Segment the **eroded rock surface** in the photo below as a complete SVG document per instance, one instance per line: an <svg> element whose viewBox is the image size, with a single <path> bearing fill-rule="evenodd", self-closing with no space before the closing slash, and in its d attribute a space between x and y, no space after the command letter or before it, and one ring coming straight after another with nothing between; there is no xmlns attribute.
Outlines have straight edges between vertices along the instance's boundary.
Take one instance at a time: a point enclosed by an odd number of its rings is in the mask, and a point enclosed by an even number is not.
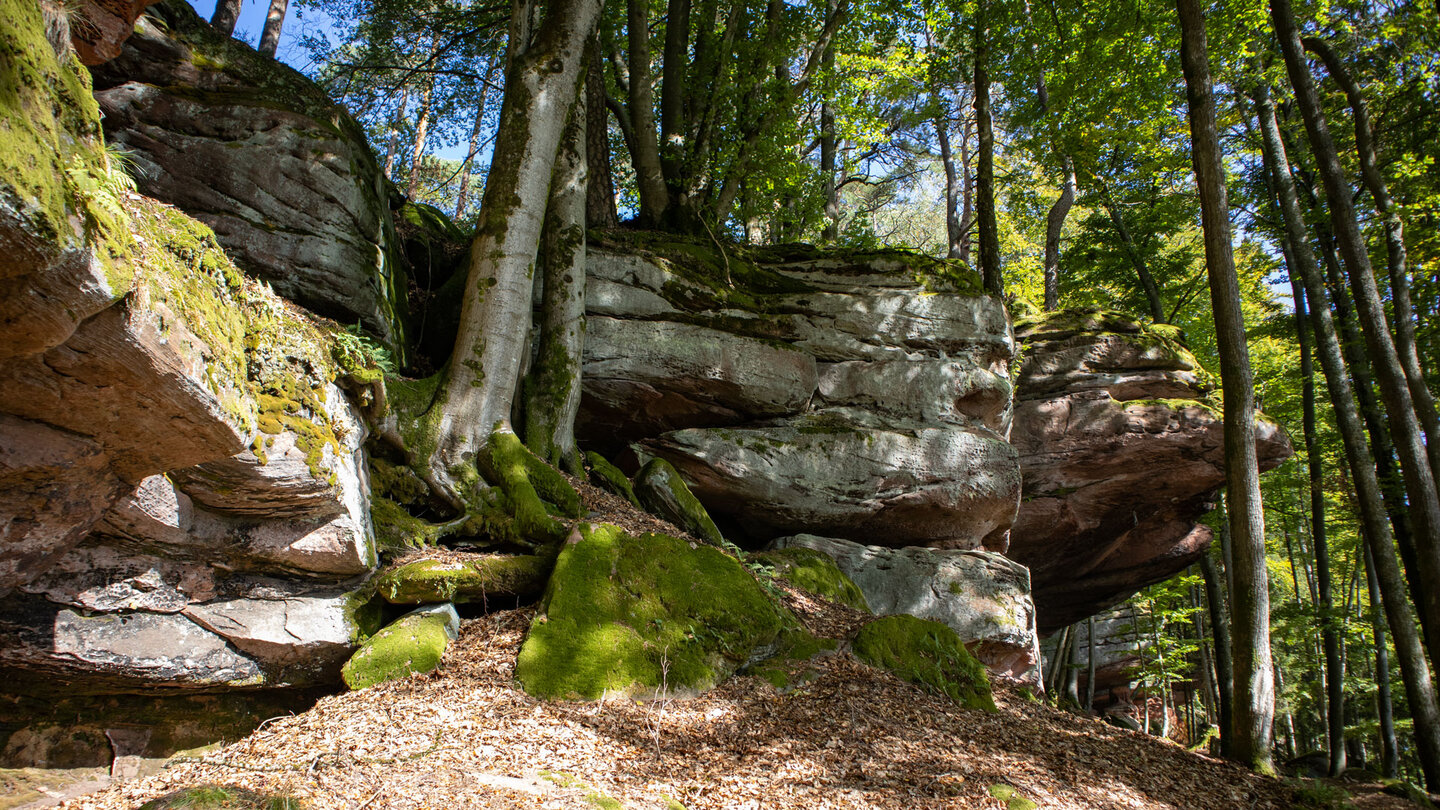
<svg viewBox="0 0 1440 810"><path fill-rule="evenodd" d="M1012 682L1035 686L1040 684L1040 656L1028 570L998 553L971 550L953 551L918 547L895 549L812 535L799 535L776 539L775 548L809 548L826 554L861 589L870 608L877 615L905 614L942 623L950 627L994 676Z"/></svg>
<svg viewBox="0 0 1440 810"><path fill-rule="evenodd" d="M1175 327L1143 325L1117 313L1072 311L1021 321L1015 331L1024 349L1010 440L1019 453L1025 493L1011 537L1009 556L1030 567L1041 632L1049 632L1089 616L1144 587L1167 578L1194 563L1212 540L1210 530L1196 521L1212 508L1214 496L1224 482L1222 420L1209 396L1214 383L1185 348ZM1257 447L1262 469L1271 469L1293 453L1281 426L1263 418L1257 421Z"/></svg>

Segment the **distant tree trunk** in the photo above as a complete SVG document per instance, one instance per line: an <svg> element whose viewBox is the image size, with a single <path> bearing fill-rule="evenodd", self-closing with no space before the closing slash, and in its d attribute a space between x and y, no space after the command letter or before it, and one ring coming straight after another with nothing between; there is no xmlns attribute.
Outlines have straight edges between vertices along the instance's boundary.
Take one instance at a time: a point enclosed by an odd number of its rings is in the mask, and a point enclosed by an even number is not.
<svg viewBox="0 0 1440 810"><path fill-rule="evenodd" d="M1001 274L994 181L994 142L988 69L989 51L989 32L986 17L986 0L980 0L974 22L974 76L975 108L978 131L978 176L979 266L985 289L993 295L1003 295L1003 282Z"/></svg>
<svg viewBox="0 0 1440 810"><path fill-rule="evenodd" d="M387 178L393 180L395 159L399 149L399 142L401 125L405 118L405 113L409 98L409 91L404 91L401 96L399 105L394 117L392 117L384 167L384 173Z"/></svg>
<svg viewBox="0 0 1440 810"><path fill-rule="evenodd" d="M1159 288L1145 261L1143 253L1134 240L1124 220L1122 212L1106 190L1102 203L1119 237L1126 254L1135 270L1150 311L1153 323L1166 323L1168 319L1164 307Z"/></svg>
<svg viewBox="0 0 1440 810"><path fill-rule="evenodd" d="M498 73L498 66L492 65L485 80L482 84L478 100L467 153L460 171L461 177L456 206L456 218L463 218L467 205L473 164L480 147L487 101L490 88Z"/></svg>
<svg viewBox="0 0 1440 810"><path fill-rule="evenodd" d="M541 458L578 476L582 471L573 428L580 401L580 367L585 327L586 241L586 93L582 87L571 112L555 162L538 255L538 264L542 277L542 311L537 359L526 382L524 442Z"/></svg>
<svg viewBox="0 0 1440 810"><path fill-rule="evenodd" d="M649 0L627 0L628 65L630 72L628 83L628 110L631 120L630 131L632 135L632 163L635 171L640 206L637 218L642 226L655 227L660 223L669 202L656 134L654 112L655 107L650 68L651 60L649 38Z"/></svg>
<svg viewBox="0 0 1440 810"><path fill-rule="evenodd" d="M1330 776L1339 776L1346 768L1344 741L1344 672L1334 609L1325 517L1325 497L1322 454L1317 434L1316 401L1313 366L1306 310L1307 304L1300 271L1292 266L1289 271L1295 308L1296 326L1301 358L1303 429L1311 503L1311 535L1316 569L1318 604L1325 664L1330 772ZM1288 248L1285 252L1286 259L1294 261Z"/></svg>
<svg viewBox="0 0 1440 810"><path fill-rule="evenodd" d="M1370 607L1369 615L1375 644L1374 657L1376 692L1376 707L1382 753L1382 775L1387 778L1399 778L1399 752L1394 719L1385 624L1382 611L1382 598L1374 568L1373 553L1368 544L1364 548L1364 558Z"/></svg>
<svg viewBox="0 0 1440 810"><path fill-rule="evenodd" d="M1078 684L1079 675L1078 658L1079 644L1078 623L1070 628L1066 671L1063 673L1062 690L1063 697L1070 702L1072 706L1079 707L1080 703Z"/></svg>
<svg viewBox="0 0 1440 810"><path fill-rule="evenodd" d="M1177 0L1182 41L1181 60L1186 82L1194 168L1201 207L1205 249L1220 360L1224 405L1224 442L1229 521L1233 545L1235 590L1231 593L1234 645L1234 677L1233 756L1257 771L1272 772L1271 741L1274 712L1273 670L1270 653L1268 576L1265 557L1265 533L1254 432L1254 394L1239 287L1231 253L1232 241L1223 163L1217 133L1203 17L1198 0Z"/></svg>
<svg viewBox="0 0 1440 810"><path fill-rule="evenodd" d="M1219 713L1222 755L1229 757L1233 711L1233 670L1227 606L1222 578L1208 552L1200 558L1200 564L1203 575L1214 643L1216 667L1216 683L1219 700Z"/></svg>
<svg viewBox="0 0 1440 810"><path fill-rule="evenodd" d="M269 8L258 46L259 53L272 58L276 56L278 44L287 10L288 0L270 0Z"/></svg>
<svg viewBox="0 0 1440 810"><path fill-rule="evenodd" d="M1064 177L1060 196L1052 206L1048 212L1045 242L1044 275L1044 309L1049 312L1059 308L1059 243L1065 220L1076 198L1076 177L1072 158L1066 156L1064 162Z"/></svg>
<svg viewBox="0 0 1440 810"><path fill-rule="evenodd" d="M959 204L962 191L961 182L952 151L949 129L945 116L936 116L934 122L941 155L941 160L946 179L946 212L947 258L961 259L963 255L965 234L960 220Z"/></svg>
<svg viewBox="0 0 1440 810"><path fill-rule="evenodd" d="M426 81L421 93L421 105L416 127L416 139L412 150L411 161L406 190L406 198L413 200L417 189L421 170L421 162L425 153L425 145L430 124L431 110L433 94L433 78Z"/></svg>
<svg viewBox="0 0 1440 810"><path fill-rule="evenodd" d="M1395 343L1422 428L1425 432L1433 476L1440 477L1440 423L1434 399L1426 383L1416 344L1416 323L1412 304L1402 221L1378 166L1379 160L1366 102L1359 86L1343 63L1325 41L1317 38L1304 38L1304 47L1320 56L1330 75L1344 91L1353 115L1356 143L1362 178L1384 223L1391 297L1395 320Z"/></svg>
<svg viewBox="0 0 1440 810"><path fill-rule="evenodd" d="M242 7L242 0L218 0L210 21L212 26L216 28L223 35L228 37L233 35Z"/></svg>
<svg viewBox="0 0 1440 810"><path fill-rule="evenodd" d="M960 225L960 251L959 258L968 266L973 267L971 230L975 223L975 183L971 168L971 156L970 145L971 129L969 120L965 120L962 125L961 136L959 141L962 203Z"/></svg>
<svg viewBox="0 0 1440 810"><path fill-rule="evenodd" d="M579 88L585 45L595 30L602 0L555 0L532 36L516 36L529 22L520 2L512 15L512 54L493 157L470 264L452 360L424 423L434 434L426 471L432 486L459 508L472 496L465 479L494 429L508 425L531 326L533 283L531 276L560 140Z"/></svg>
<svg viewBox="0 0 1440 810"><path fill-rule="evenodd" d="M1404 370L1390 333L1365 242L1360 234L1348 186L1300 42L1289 0L1270 0L1271 17L1326 193L1332 228L1347 270L1373 371L1376 375L1404 477L1421 578L1430 583L1440 582L1440 498L1432 468L1433 453L1440 453L1440 441L1428 452ZM1429 625L1440 627L1440 588L1429 588L1425 603L1417 606Z"/></svg>
<svg viewBox="0 0 1440 810"><path fill-rule="evenodd" d="M1085 715L1090 716L1094 714L1097 646L1095 639L1095 630L1094 619L1093 615L1087 618L1087 684L1086 697L1084 705Z"/></svg>
<svg viewBox="0 0 1440 810"><path fill-rule="evenodd" d="M608 126L609 116L605 103L605 84L598 38L593 38L587 47L586 104L586 154L588 165L587 173L586 226L605 229L617 227L619 222L615 201Z"/></svg>
<svg viewBox="0 0 1440 810"><path fill-rule="evenodd" d="M1440 712L1415 621L1404 595L1404 582L1394 555L1393 543L1374 463L1367 448L1355 400L1317 261L1310 247L1286 153L1267 90L1262 89L1256 98L1267 170L1273 178L1291 252L1304 283L1314 336L1359 504L1364 538L1372 553L1375 574L1402 671L1414 723L1417 748L1427 784L1434 790L1440 777Z"/></svg>
<svg viewBox="0 0 1440 810"><path fill-rule="evenodd" d="M820 168L824 185L825 200L822 240L832 244L838 240L840 212L837 172L837 140L834 111L828 99L822 101L820 113ZM822 59L826 73L834 68L834 52L832 48L827 48ZM837 0L829 0L832 11Z"/></svg>

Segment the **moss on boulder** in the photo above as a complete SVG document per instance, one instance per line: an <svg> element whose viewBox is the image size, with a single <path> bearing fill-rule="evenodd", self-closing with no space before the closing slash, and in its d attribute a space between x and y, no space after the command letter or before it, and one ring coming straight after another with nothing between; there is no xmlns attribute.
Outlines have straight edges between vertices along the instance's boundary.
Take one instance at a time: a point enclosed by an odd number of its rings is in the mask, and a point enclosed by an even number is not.
<svg viewBox="0 0 1440 810"><path fill-rule="evenodd" d="M382 573L374 582L377 593L391 604L482 603L493 597L532 595L541 591L554 564L554 557L547 555L486 555L467 562L452 562L430 559L408 563Z"/></svg>
<svg viewBox="0 0 1440 810"><path fill-rule="evenodd" d="M545 698L596 699L608 694L647 695L663 685L672 690L702 690L711 688L744 664L773 650L785 629L795 624L794 618L772 598L739 561L718 549L659 534L632 535L610 524L581 524L578 528L579 541L567 543L560 554L536 618L517 658L516 679L528 693Z"/></svg>
<svg viewBox="0 0 1440 810"><path fill-rule="evenodd" d="M602 455L593 451L584 454L590 482L595 485L625 499L636 507L642 507L630 481L619 468L612 464Z"/></svg>
<svg viewBox="0 0 1440 810"><path fill-rule="evenodd" d="M458 635L459 618L452 605L445 604L421 608L406 614L370 637L342 668L342 679L351 690L358 690L415 673L429 672L438 667L449 642Z"/></svg>
<svg viewBox="0 0 1440 810"><path fill-rule="evenodd" d="M905 615L894 615L878 619L862 627L853 643L854 653L863 661L888 671L905 680L925 686L947 696L965 708L992 712L996 710L987 673L983 665L966 648L956 633L946 625Z"/></svg>
<svg viewBox="0 0 1440 810"><path fill-rule="evenodd" d="M847 606L867 612L871 612L863 593L850 577L840 570L833 558L817 550L801 547L789 547L751 555L751 559L773 567L777 576L784 579L797 588Z"/></svg>
<svg viewBox="0 0 1440 810"><path fill-rule="evenodd" d="M634 490L642 508L670 522L696 537L717 545L723 544L725 539L704 507L689 489L673 465L662 459L653 459L644 466L637 475L634 484Z"/></svg>

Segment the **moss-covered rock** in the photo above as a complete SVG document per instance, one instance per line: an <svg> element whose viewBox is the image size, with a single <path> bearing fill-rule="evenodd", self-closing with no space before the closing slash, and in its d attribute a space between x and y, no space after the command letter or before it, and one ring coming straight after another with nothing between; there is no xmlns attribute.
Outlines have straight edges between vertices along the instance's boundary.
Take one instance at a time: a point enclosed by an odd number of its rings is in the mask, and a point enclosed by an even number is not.
<svg viewBox="0 0 1440 810"><path fill-rule="evenodd" d="M392 604L483 603L490 598L532 595L541 592L554 564L554 557L550 555L486 555L467 562L451 562L429 559L408 563L382 573L374 582L377 593Z"/></svg>
<svg viewBox="0 0 1440 810"><path fill-rule="evenodd" d="M1039 805L1024 796L1015 787L1002 783L989 785L988 791L992 798L1005 802L1005 810L1037 810Z"/></svg>
<svg viewBox="0 0 1440 810"><path fill-rule="evenodd" d="M704 690L712 687L753 658L760 658L775 648L783 630L796 622L783 607L779 606L739 561L718 549L659 534L630 535L613 525L579 524L579 541L567 543L560 554L540 608L516 662L516 679L526 691L539 697L593 699L609 694L649 695L663 685L672 690Z"/></svg>
<svg viewBox="0 0 1440 810"><path fill-rule="evenodd" d="M343 667L342 678L349 689L356 690L404 677L412 673L425 673L437 668L449 643L458 633L459 619L452 605L444 604L420 608L401 617L368 639Z"/></svg>
<svg viewBox="0 0 1440 810"><path fill-rule="evenodd" d="M170 793L141 805L141 810L304 810L308 805L293 796L273 794L269 795L233 786L209 784L186 788Z"/></svg>
<svg viewBox="0 0 1440 810"><path fill-rule="evenodd" d="M585 453L586 465L590 482L595 485L625 499L637 508L641 506L630 481L619 468L612 464L602 455L593 451Z"/></svg>
<svg viewBox="0 0 1440 810"><path fill-rule="evenodd" d="M789 547L752 555L751 559L774 567L775 575L784 579L797 588L868 613L870 608L862 591L849 576L842 572L831 557L817 550L801 547Z"/></svg>
<svg viewBox="0 0 1440 810"><path fill-rule="evenodd" d="M704 507L691 492L673 465L663 459L653 459L644 466L637 475L634 484L634 491L642 507L653 514L667 520L698 538L717 545L723 544L725 539Z"/></svg>
<svg viewBox="0 0 1440 810"><path fill-rule="evenodd" d="M857 633L852 649L861 660L891 672L902 679L925 686L947 696L965 708L992 712L996 710L987 673L983 665L968 651L955 632L945 625L904 615L882 617L868 624Z"/></svg>

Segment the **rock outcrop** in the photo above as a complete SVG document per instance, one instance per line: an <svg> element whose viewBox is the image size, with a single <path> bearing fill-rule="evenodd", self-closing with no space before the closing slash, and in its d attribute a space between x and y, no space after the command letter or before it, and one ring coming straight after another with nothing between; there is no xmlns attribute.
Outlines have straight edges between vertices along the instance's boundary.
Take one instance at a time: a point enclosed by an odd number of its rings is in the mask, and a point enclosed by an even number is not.
<svg viewBox="0 0 1440 810"><path fill-rule="evenodd" d="M580 436L595 446L613 451L622 441L639 440L638 453L671 462L721 526L757 542L793 532L808 532L897 546L926 545L949 548L1003 548L1021 485L1015 452L1005 440L1010 420L1008 367L1014 348L1003 304L979 290L978 281L958 266L897 252L838 256L795 247L721 254L702 243L651 239L629 247L591 250Z"/></svg>
<svg viewBox="0 0 1440 810"><path fill-rule="evenodd" d="M1019 453L1025 492L1011 538L1009 556L1030 568L1041 632L1049 632L1092 615L1144 587L1167 578L1194 563L1212 541L1210 530L1196 521L1213 507L1214 495L1224 483L1222 421L1209 396L1215 384L1183 344L1175 327L1141 324L1119 313L1068 311L1019 321L1015 332L1023 347L1011 441ZM1262 417L1257 421L1257 447L1262 469L1271 469L1293 453L1281 426Z"/></svg>
<svg viewBox="0 0 1440 810"><path fill-rule="evenodd" d="M315 312L347 324L358 322L396 347L402 347L406 284L400 265L386 182L360 127L346 111L301 74L210 28L184 0L170 0L148 10L116 59L94 69L96 91L108 139L130 151L140 192L175 206L210 226L237 265L271 284L277 293Z"/></svg>
<svg viewBox="0 0 1440 810"><path fill-rule="evenodd" d="M878 615L907 615L940 622L950 627L995 678L1036 687L1040 684L1040 654L1028 573L1024 567L997 553L974 550L956 551L916 547L894 549L810 535L799 535L775 540L776 548L805 548L825 553L860 588L870 609Z"/></svg>

